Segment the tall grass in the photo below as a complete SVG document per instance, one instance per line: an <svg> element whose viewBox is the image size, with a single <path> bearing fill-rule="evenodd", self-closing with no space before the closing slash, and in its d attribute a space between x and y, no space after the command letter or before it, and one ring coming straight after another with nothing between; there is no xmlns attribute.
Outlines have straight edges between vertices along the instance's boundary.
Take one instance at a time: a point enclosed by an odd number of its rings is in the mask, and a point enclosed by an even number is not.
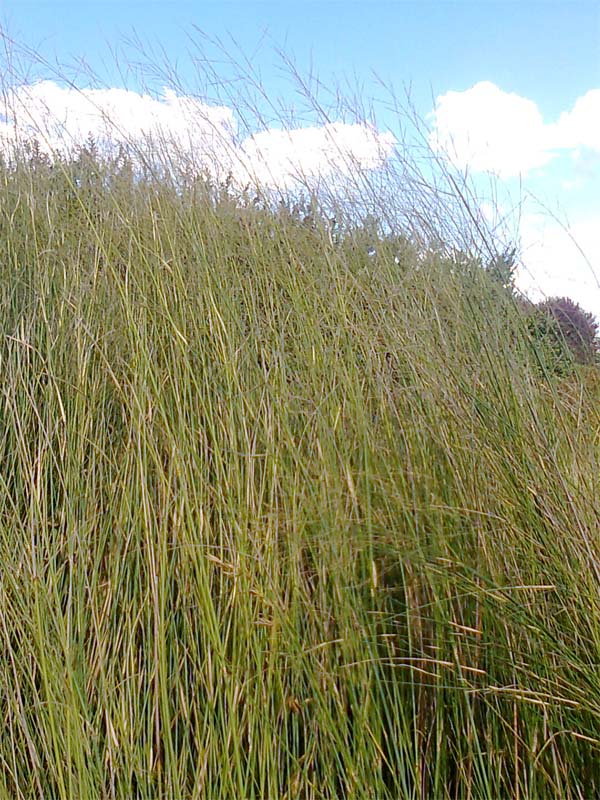
<svg viewBox="0 0 600 800"><path fill-rule="evenodd" d="M360 227L335 240L322 222L242 203L198 180L183 187L167 177L136 179L126 163L96 161L74 175L68 161L22 158L2 170L0 190L1 295L0 394L0 704L0 793L7 798L467 798L591 798L599 792L600 684L597 385L578 374L559 386L531 346L513 298L483 270L407 239L401 257L382 239L372 256Z"/></svg>

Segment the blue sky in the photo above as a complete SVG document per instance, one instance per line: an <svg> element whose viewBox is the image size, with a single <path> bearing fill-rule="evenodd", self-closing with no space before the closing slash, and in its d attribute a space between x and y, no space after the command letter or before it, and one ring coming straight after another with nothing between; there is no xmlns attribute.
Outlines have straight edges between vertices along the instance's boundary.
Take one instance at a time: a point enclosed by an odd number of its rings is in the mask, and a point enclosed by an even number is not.
<svg viewBox="0 0 600 800"><path fill-rule="evenodd" d="M600 277L600 2L537 1L420 2L285 2L198 2L105 0L100 2L62 0L0 0L0 18L9 36L54 60L73 65L81 57L100 77L104 86L142 91L139 78L118 72L111 50L118 49L122 65L140 57L126 41L138 36L151 61L158 61L162 50L190 92L197 88L193 59L200 38L195 26L209 36L221 38L232 51L231 36L260 72L261 82L270 96L282 95L288 104L297 101L272 47L279 47L292 56L303 74L315 74L328 86L359 88L362 96L381 96L374 74L401 94L408 83L417 110L435 128L441 144L459 143L455 157L459 167L468 163L475 178L489 169L500 175L502 190L539 196L570 228ZM567 293L600 316L600 287L562 227L530 203L524 206L521 224L527 273L521 276L522 287L533 293L540 288L547 294ZM380 105L377 116L377 128L394 132L397 120ZM38 67L28 78L51 77ZM232 74L224 63L217 69L224 79ZM296 138L293 148L300 153L306 139ZM85 75L78 75L76 82L85 89ZM277 152L271 141L269 153Z"/></svg>
<svg viewBox="0 0 600 800"><path fill-rule="evenodd" d="M161 44L173 59L184 54L194 25L213 36L233 35L247 52L252 52L265 32L308 64L310 54L322 73L358 73L366 78L372 69L397 84L409 79L428 94L430 84L435 91L467 88L476 80L492 80L507 90L535 98L543 113L556 114L600 78L600 4L596 2L515 1L493 2L395 1L340 2L336 0L259 2L186 2L182 0L102 0L1 0L1 14L14 37L59 56L82 55L94 66L105 53L105 43L112 45L135 30L142 39Z"/></svg>
<svg viewBox="0 0 600 800"><path fill-rule="evenodd" d="M136 32L145 43L162 46L171 60L177 59L184 72L189 67L186 56L195 26L212 36L233 36L245 52L252 54L265 35L277 44L294 53L303 69L312 62L321 75L355 75L368 82L372 71L396 85L411 81L420 101L427 104L431 93L465 89L480 80L490 80L508 91L535 99L543 115L556 116L593 85L600 86L600 3L545 0L520 0L457 2L419 0L415 2L311 0L267 2L187 2L183 0L0 0L0 15L10 34L47 54L55 53L62 59L82 55L93 68L105 71L107 48ZM277 88L276 75L269 76L271 55L264 43L259 56L268 88Z"/></svg>

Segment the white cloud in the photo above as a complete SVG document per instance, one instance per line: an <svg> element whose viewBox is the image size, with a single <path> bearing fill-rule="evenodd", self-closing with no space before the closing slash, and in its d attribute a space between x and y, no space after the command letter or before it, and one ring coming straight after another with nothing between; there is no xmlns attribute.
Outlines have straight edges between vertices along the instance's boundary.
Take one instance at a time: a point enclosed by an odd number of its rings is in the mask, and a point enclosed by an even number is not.
<svg viewBox="0 0 600 800"><path fill-rule="evenodd" d="M3 138L10 142L17 138L37 137L41 147L47 152L68 150L75 145L82 144L90 134L101 145L131 142L140 144L149 138L157 144L166 143L177 152L199 154L199 161L212 166L217 154L224 162L233 144L236 131L236 121L230 108L207 105L192 97L180 97L168 89L160 99L123 89L78 89L60 86L52 81L47 80L18 87L5 96L2 111L10 129L10 135Z"/></svg>
<svg viewBox="0 0 600 800"><path fill-rule="evenodd" d="M431 120L430 145L437 151L446 155L457 167L475 172L492 172L500 178L523 177L522 190L535 197L530 188L535 185L547 197L561 198L561 205L570 204L571 225L566 229L546 213L523 213L519 224L524 266L516 275L517 286L533 300L551 296L568 296L600 319L600 204L594 186L600 167L600 89L593 89L577 99L572 108L562 113L555 122L546 122L534 101L502 90L491 82L480 82L464 92L449 92L437 98ZM490 223L496 218L484 204L481 211ZM529 174L548 165L543 174Z"/></svg>
<svg viewBox="0 0 600 800"><path fill-rule="evenodd" d="M6 148L18 138L37 137L45 152L62 151L83 143L90 133L99 144L130 142L144 146L145 142L152 141L174 156L182 158L219 179L231 172L241 185L253 181L272 186L290 186L297 177L309 179L327 175L348 175L357 169L370 169L381 165L393 150L395 139L390 133L379 133L372 125L335 123L286 131L271 129L260 132L241 141L237 135L237 122L233 110L227 107L208 105L191 96L180 96L168 89L160 99L123 89L75 89L48 80L18 87L6 95L0 110L4 118L0 123L0 144Z"/></svg>
<svg viewBox="0 0 600 800"><path fill-rule="evenodd" d="M521 240L526 268L518 271L516 277L517 286L534 301L552 296L567 296L595 315L600 321L600 213L591 215L572 224L568 229L545 214L524 214L521 224Z"/></svg>
<svg viewBox="0 0 600 800"><path fill-rule="evenodd" d="M491 82L483 81L462 92L450 91L436 99L434 111L430 115L432 126L430 142L434 149L445 151L460 168L468 167L475 171L490 171L504 178L527 174L532 170L546 165L562 152L571 151L575 156L585 148L600 151L600 89L591 90L577 100L572 109L563 113L555 123L546 123L534 100L504 91Z"/></svg>
<svg viewBox="0 0 600 800"><path fill-rule="evenodd" d="M278 186L287 185L297 176L308 180L333 174L347 176L357 169L372 169L382 165L392 152L396 141L391 133L380 133L370 124L347 124L338 122L316 127L309 127L291 130L268 130L249 137L242 145L241 150L246 158L247 167L256 177L259 182Z"/></svg>
<svg viewBox="0 0 600 800"><path fill-rule="evenodd" d="M589 90L585 95L576 100L572 110L561 114L557 123L550 128L558 146L563 148L577 151L586 148L600 152L600 89Z"/></svg>
<svg viewBox="0 0 600 800"><path fill-rule="evenodd" d="M492 171L503 177L509 177L546 164L553 157L548 136L541 113L533 101L512 93L506 93L490 82L480 82L464 92L449 92L437 98L435 108L431 115L433 128L430 140L433 147L447 152L454 162L462 168L467 166L476 171Z"/></svg>

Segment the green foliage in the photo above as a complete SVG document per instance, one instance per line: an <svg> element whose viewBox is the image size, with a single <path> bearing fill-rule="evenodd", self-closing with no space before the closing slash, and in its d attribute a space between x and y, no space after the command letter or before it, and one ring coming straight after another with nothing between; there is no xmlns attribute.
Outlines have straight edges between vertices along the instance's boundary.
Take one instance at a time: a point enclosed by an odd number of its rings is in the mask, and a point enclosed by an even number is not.
<svg viewBox="0 0 600 800"><path fill-rule="evenodd" d="M515 284L516 256L516 248L514 247L506 247L502 252L491 259L486 268L492 279L505 289L514 292Z"/></svg>
<svg viewBox="0 0 600 800"><path fill-rule="evenodd" d="M559 376L571 375L575 367L575 357L562 331L558 320L538 306L526 312L526 327L532 343L539 357L544 370Z"/></svg>

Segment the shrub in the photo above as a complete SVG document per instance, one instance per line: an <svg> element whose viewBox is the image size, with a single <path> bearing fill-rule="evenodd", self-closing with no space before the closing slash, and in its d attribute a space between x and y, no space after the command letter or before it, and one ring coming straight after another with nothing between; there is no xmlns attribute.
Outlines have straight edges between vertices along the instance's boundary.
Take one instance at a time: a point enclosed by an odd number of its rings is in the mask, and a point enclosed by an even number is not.
<svg viewBox="0 0 600 800"><path fill-rule="evenodd" d="M591 364L597 361L599 352L598 325L593 315L581 308L579 304L566 297L553 297L535 306L541 313L554 322L555 326L546 326L545 330L549 333L551 328L560 335L561 343L566 344L575 362L579 364Z"/></svg>

